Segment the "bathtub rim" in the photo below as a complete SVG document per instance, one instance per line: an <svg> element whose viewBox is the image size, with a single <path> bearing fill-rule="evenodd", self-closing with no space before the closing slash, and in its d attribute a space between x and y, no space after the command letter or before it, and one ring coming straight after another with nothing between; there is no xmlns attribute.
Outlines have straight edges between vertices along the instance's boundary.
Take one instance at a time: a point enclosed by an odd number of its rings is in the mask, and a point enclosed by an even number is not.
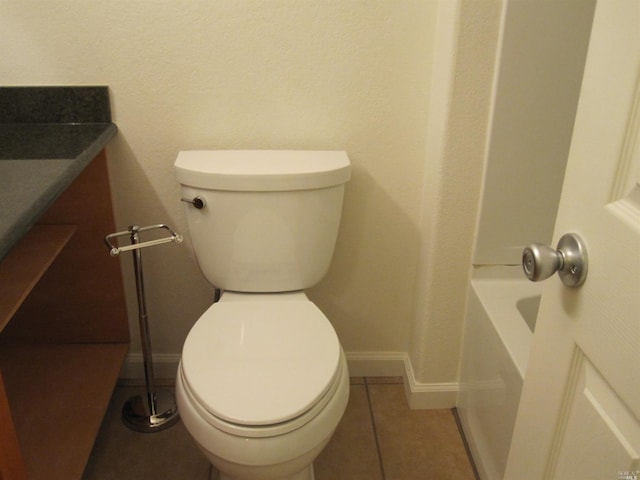
<svg viewBox="0 0 640 480"><path fill-rule="evenodd" d="M534 283L525 278L520 266L485 266L474 268L471 280L471 287L491 321L500 339L516 367L522 379L524 380L533 334L517 307L517 301L525 298L542 295L542 284Z"/></svg>

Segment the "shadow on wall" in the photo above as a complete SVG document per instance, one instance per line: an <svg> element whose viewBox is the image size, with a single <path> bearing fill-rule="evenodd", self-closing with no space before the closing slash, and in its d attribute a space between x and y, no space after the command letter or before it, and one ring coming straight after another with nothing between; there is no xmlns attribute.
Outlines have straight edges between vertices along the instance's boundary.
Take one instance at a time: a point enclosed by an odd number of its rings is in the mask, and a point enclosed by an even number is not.
<svg viewBox="0 0 640 480"><path fill-rule="evenodd" d="M193 324L213 301L213 290L200 273L192 250L177 182L173 192L156 192L149 174L144 170L123 134L119 133L108 147L108 156L117 230L123 231L133 224L141 226L165 223L184 236L185 240L182 244L166 244L142 249L145 292L153 350L154 354L175 354L181 352L184 340ZM120 259L123 272L131 336L131 354L141 352L135 282L131 252L125 252ZM172 167L163 166L163 173L169 172L173 175Z"/></svg>
<svg viewBox="0 0 640 480"><path fill-rule="evenodd" d="M351 180L346 186L342 219L335 254L328 274L320 284L309 291L309 296L321 309L334 325L345 351L406 351L413 310L413 302L420 234L418 227L366 170L354 165Z"/></svg>

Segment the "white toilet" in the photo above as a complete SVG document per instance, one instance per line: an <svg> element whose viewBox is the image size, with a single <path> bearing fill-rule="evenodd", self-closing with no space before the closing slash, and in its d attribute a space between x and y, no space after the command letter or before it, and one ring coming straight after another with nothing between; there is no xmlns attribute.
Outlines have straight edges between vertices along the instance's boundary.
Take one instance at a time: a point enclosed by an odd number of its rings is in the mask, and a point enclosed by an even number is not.
<svg viewBox="0 0 640 480"><path fill-rule="evenodd" d="M196 322L185 341L176 386L176 398L183 423L200 448L221 473L221 480L313 480L313 462L330 439L345 410L349 394L349 379L346 361L334 329L321 311L308 299L303 290L318 283L326 273L332 257L341 214L344 185L350 178L350 165L346 152L324 151L182 151L175 162L176 179L181 183L190 233L199 266L210 283L225 292Z"/></svg>

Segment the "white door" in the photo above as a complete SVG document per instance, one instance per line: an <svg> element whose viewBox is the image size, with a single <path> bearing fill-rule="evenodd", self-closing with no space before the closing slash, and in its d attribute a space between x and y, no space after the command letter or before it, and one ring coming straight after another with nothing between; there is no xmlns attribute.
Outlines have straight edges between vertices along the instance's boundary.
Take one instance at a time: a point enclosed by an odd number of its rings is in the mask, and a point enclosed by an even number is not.
<svg viewBox="0 0 640 480"><path fill-rule="evenodd" d="M505 476L509 480L548 479L640 479L640 0L600 0L597 4L573 138L554 237L554 246L564 233L577 233L585 241L589 258L588 275L582 287L572 289L563 285L556 274L546 281Z"/></svg>

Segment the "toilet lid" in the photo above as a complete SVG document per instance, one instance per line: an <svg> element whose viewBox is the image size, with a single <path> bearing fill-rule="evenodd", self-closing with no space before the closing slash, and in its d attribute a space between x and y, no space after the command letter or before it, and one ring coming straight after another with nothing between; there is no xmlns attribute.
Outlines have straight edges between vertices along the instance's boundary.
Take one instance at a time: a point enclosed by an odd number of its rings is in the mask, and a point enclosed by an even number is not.
<svg viewBox="0 0 640 480"><path fill-rule="evenodd" d="M226 421L242 425L270 425L290 420L309 410L329 390L337 373L340 355L340 345L334 329L321 311L311 301L263 301L223 302L215 304L206 311L195 324L185 341L182 357L182 370L191 392L205 409L213 415Z"/></svg>

